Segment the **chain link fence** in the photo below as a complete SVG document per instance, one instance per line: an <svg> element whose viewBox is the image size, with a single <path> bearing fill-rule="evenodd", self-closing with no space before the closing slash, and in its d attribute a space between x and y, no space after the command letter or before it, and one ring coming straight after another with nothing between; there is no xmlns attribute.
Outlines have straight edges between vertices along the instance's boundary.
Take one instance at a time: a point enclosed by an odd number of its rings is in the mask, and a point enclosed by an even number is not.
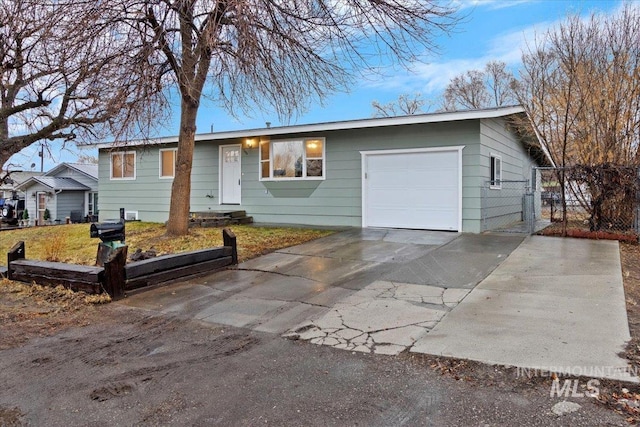
<svg viewBox="0 0 640 427"><path fill-rule="evenodd" d="M537 220L540 216L540 196L528 180L511 181L503 180L498 183L486 182L482 188L482 231L504 231L508 232L533 233Z"/></svg>
<svg viewBox="0 0 640 427"><path fill-rule="evenodd" d="M541 211L542 218L548 219L554 228L561 230L571 230L586 233L606 232L610 233L640 235L640 169L608 164L595 166L578 166L562 168L537 168L536 174L540 189Z"/></svg>

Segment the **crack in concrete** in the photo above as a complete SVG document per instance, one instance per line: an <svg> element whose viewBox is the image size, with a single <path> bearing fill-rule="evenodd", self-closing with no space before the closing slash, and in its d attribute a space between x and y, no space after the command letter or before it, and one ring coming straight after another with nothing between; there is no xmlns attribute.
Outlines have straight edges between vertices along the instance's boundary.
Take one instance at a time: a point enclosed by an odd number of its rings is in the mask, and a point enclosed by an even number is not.
<svg viewBox="0 0 640 427"><path fill-rule="evenodd" d="M288 274L286 273L275 271L265 270L254 268L247 268L237 267L237 270L246 271L266 273L269 273L285 277L298 278L308 280L312 282L318 283L322 283L325 284L322 281L303 276L299 275Z"/></svg>
<svg viewBox="0 0 640 427"><path fill-rule="evenodd" d="M467 290L409 284L389 281L377 281L337 304L320 318L292 331L286 337L305 340L318 345L326 345L336 348L362 352L384 354L398 354L411 348L423 336L431 331L470 291ZM396 313L408 306L399 304L409 304L416 307L410 316ZM362 325L357 323L363 321Z"/></svg>

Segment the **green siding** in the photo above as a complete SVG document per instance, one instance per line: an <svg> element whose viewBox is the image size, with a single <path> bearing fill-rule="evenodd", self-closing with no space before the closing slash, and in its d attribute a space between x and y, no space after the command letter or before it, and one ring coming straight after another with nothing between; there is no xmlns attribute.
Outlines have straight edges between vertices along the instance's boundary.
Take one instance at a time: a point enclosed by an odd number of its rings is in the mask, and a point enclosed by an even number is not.
<svg viewBox="0 0 640 427"><path fill-rule="evenodd" d="M530 183L503 183L502 189L487 189L490 173L490 156L493 154L501 156L502 162L502 181L530 181L533 162L525 149L505 119L499 118L497 119L485 119L481 121L480 132L480 157L481 165L479 169L475 171L479 180L478 184L484 188L484 193L481 197L482 231L492 229L522 220L522 196Z"/></svg>
<svg viewBox="0 0 640 427"><path fill-rule="evenodd" d="M318 225L361 226L362 201L361 162L361 151L464 146L462 160L463 231L481 232L481 186L489 177L488 158L490 151L500 149L505 167L508 161L510 172L522 166L521 150L508 148L515 143L512 134L499 131L499 120L487 124L479 120L462 121L322 132L299 135L306 137L324 137L326 142L326 179L317 181L259 182L258 149L242 149L242 205L219 205L219 147L223 145L238 144L240 140L206 141L196 142L192 177L191 212L244 209L258 222L291 223ZM117 217L119 207L125 207L127 211L138 211L138 219L161 222L168 220L171 180L159 179L159 149L173 146L146 146L136 157L136 180L109 180L110 154L109 150L100 150L99 210L101 219ZM292 139L297 135L287 135L286 139Z"/></svg>

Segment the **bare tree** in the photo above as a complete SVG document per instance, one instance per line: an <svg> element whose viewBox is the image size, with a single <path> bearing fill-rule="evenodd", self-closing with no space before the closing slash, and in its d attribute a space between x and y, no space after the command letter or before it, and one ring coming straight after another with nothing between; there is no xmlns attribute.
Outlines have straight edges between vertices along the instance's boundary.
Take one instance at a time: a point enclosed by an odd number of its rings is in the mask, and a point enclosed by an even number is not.
<svg viewBox="0 0 640 427"><path fill-rule="evenodd" d="M136 28L147 45L151 46L163 59L156 64L156 71L177 84L181 100L181 114L175 177L173 181L167 235L187 234L190 196L190 183L198 107L205 91L232 112L269 107L274 109L281 118L288 118L302 111L315 99L321 100L331 92L348 88L358 70L367 65L370 58L389 55L402 62L414 59L419 52L433 50L434 33L448 30L455 22L453 10L434 0L412 0L399 2L394 0L356 0L345 2L323 0L287 2L244 0L124 0L122 12L131 26Z"/></svg>
<svg viewBox="0 0 640 427"><path fill-rule="evenodd" d="M411 115L420 114L426 112L423 106L427 106L426 111L431 107L432 103L424 99L421 93L417 93L415 94L400 94L397 99L386 104L382 104L374 100L371 104L374 110L373 117L391 117L405 115Z"/></svg>
<svg viewBox="0 0 640 427"><path fill-rule="evenodd" d="M452 111L463 109L477 109L513 105L518 102L514 92L515 79L512 73L506 69L506 63L499 61L492 61L486 64L484 70L470 70L453 78L447 86L443 95L443 110Z"/></svg>
<svg viewBox="0 0 640 427"><path fill-rule="evenodd" d="M83 164L97 164L99 163L99 159L95 156L90 154L79 154L77 158L77 162Z"/></svg>
<svg viewBox="0 0 640 427"><path fill-rule="evenodd" d="M0 165L9 170L7 162L12 155L36 142L46 144L53 140L70 141L92 141L105 135L119 135L126 131L138 134L152 124L153 109L162 104L161 86L144 72L150 70L145 64L149 59L140 46L132 45L126 36L130 28L101 8L101 2L76 0L0 0Z"/></svg>
<svg viewBox="0 0 640 427"><path fill-rule="evenodd" d="M610 17L594 14L587 20L571 15L565 22L544 34L524 56L518 96L532 121L537 133L556 164L562 168L557 172L564 202L562 211L566 213L566 191L572 180L565 176L565 168L579 166L582 172L595 165L639 166L638 146L640 142L640 55L640 10L627 4L617 16ZM590 194L604 194L603 189L591 188ZM607 211L607 203L604 199L598 209ZM584 199L584 206L590 210L594 204ZM597 217L607 217L607 212L599 212ZM563 221L566 230L566 214ZM611 212L618 210L612 205ZM611 193L612 201L617 196Z"/></svg>

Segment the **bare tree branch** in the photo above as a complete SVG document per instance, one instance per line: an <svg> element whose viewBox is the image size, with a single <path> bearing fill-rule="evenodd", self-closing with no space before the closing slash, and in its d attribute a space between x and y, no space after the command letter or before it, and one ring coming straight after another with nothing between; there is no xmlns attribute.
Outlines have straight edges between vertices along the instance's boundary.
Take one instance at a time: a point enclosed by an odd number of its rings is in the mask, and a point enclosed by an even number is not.
<svg viewBox="0 0 640 427"><path fill-rule="evenodd" d="M483 70L470 70L453 78L447 86L443 95L443 110L452 111L463 109L478 109L512 105L518 103L514 92L515 78L506 68L506 63L499 61L489 61Z"/></svg>
<svg viewBox="0 0 640 427"><path fill-rule="evenodd" d="M540 138L557 165L563 167L581 166L584 171L595 165L631 166L636 168L640 163L638 148L640 144L640 78L640 10L626 4L618 15L610 17L594 14L587 20L577 16L570 16L565 21L542 36L523 58L524 65L518 90L518 97L527 111ZM564 196L567 180L561 168L558 178ZM591 193L604 194L600 189L592 188ZM585 200L585 208L594 205Z"/></svg>
<svg viewBox="0 0 640 427"><path fill-rule="evenodd" d="M430 109L433 104L433 102L425 100L419 92L415 94L401 94L397 99L386 104L381 104L377 101L372 101L372 106L374 110L373 117L390 117L404 115L412 115L424 113ZM422 108L426 105L427 106L426 110Z"/></svg>
<svg viewBox="0 0 640 427"><path fill-rule="evenodd" d="M64 141L83 141L108 136L145 135L152 126L163 105L163 85L153 76L149 75L149 66L140 66L154 61L154 51L144 50L144 44L133 44L127 34L132 29L101 2L85 0L0 0L0 166L4 165L12 155L34 143L60 139Z"/></svg>

